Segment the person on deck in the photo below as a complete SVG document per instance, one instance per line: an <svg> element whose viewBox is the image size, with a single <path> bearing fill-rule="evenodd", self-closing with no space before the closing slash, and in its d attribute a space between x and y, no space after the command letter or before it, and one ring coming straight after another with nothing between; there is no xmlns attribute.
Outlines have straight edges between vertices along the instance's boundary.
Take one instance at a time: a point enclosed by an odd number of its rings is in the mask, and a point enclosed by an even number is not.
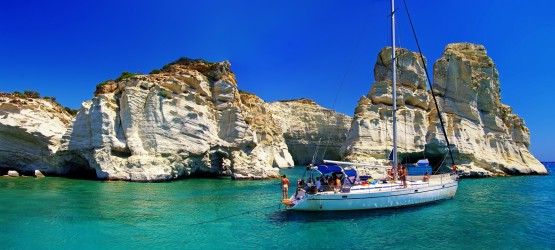
<svg viewBox="0 0 555 250"><path fill-rule="evenodd" d="M290 184L288 179L287 179L286 175L283 175L283 177L281 181L282 187L282 199L287 199L288 197L288 188Z"/></svg>
<svg viewBox="0 0 555 250"><path fill-rule="evenodd" d="M323 176L321 177L316 178L315 184L317 188L317 190L321 192L322 190L323 192L321 185L321 179L323 179Z"/></svg>
<svg viewBox="0 0 555 250"><path fill-rule="evenodd" d="M387 181L391 181L394 180L394 172L393 168L389 168L391 169L388 169L387 174Z"/></svg>
<svg viewBox="0 0 555 250"><path fill-rule="evenodd" d="M341 187L341 179L336 176L334 176L334 193L340 192L339 191Z"/></svg>
<svg viewBox="0 0 555 250"><path fill-rule="evenodd" d="M423 178L423 182L428 182L430 177L429 173L427 172L426 172Z"/></svg>
<svg viewBox="0 0 555 250"><path fill-rule="evenodd" d="M402 164L398 163L399 175L399 177L403 185L403 188L407 188L407 184L406 179L407 171L405 167Z"/></svg>

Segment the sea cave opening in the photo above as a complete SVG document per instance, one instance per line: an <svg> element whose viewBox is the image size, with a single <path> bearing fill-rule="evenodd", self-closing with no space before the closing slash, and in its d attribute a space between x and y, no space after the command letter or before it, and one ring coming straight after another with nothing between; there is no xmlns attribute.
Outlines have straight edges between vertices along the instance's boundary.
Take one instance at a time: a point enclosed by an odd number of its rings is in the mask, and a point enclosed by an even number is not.
<svg viewBox="0 0 555 250"><path fill-rule="evenodd" d="M71 157L64 160L63 165L64 168L67 168L66 176L69 178L80 179L88 179L90 180L97 179L97 177L95 169L91 167L88 161L83 157L79 155L72 155Z"/></svg>

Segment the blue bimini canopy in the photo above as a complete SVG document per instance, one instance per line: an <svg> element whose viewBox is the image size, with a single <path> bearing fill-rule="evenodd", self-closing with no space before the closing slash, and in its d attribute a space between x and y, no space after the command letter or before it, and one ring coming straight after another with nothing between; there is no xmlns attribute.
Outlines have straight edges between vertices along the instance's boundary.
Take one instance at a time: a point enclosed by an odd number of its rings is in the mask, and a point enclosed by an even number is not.
<svg viewBox="0 0 555 250"><path fill-rule="evenodd" d="M357 171L354 169L348 169L350 170L345 170L345 174L349 177L355 177L356 179L357 175Z"/></svg>
<svg viewBox="0 0 555 250"><path fill-rule="evenodd" d="M347 177L346 179L351 183L349 184L354 185L357 177L357 171L354 169L347 169L349 170L345 170L345 175L346 173Z"/></svg>
<svg viewBox="0 0 555 250"><path fill-rule="evenodd" d="M336 165L318 165L317 167L319 172L323 174L331 173L336 172L343 172L341 167L340 167Z"/></svg>

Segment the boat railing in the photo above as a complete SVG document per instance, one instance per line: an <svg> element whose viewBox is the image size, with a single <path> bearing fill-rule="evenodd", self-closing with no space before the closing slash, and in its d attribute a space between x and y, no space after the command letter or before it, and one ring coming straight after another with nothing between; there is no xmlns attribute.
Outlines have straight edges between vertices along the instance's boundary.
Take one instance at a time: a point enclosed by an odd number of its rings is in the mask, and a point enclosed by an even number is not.
<svg viewBox="0 0 555 250"><path fill-rule="evenodd" d="M450 173L444 173L446 174L431 175L430 178L430 183L441 183L439 184L449 183L453 181L453 180Z"/></svg>
<svg viewBox="0 0 555 250"><path fill-rule="evenodd" d="M446 173L445 174L431 175L428 182L430 183L437 184L441 184L448 183L452 182L453 179L451 175L452 174ZM415 175L413 176L407 176L407 181L416 181L423 180L423 176L421 175Z"/></svg>

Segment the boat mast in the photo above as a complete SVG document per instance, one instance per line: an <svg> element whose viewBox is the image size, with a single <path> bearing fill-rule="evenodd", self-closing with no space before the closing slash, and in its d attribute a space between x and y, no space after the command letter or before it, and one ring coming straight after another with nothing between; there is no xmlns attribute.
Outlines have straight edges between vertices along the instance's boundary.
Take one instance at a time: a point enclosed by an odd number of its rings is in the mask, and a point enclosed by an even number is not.
<svg viewBox="0 0 555 250"><path fill-rule="evenodd" d="M393 132L393 149L392 153L393 161L393 165L395 180L397 180L397 166L398 162L397 153L397 133L396 114L397 110L396 99L396 56L395 49L396 51L395 42L395 9L394 0L391 0L391 24L392 46L392 56L391 54L392 60L392 100Z"/></svg>

